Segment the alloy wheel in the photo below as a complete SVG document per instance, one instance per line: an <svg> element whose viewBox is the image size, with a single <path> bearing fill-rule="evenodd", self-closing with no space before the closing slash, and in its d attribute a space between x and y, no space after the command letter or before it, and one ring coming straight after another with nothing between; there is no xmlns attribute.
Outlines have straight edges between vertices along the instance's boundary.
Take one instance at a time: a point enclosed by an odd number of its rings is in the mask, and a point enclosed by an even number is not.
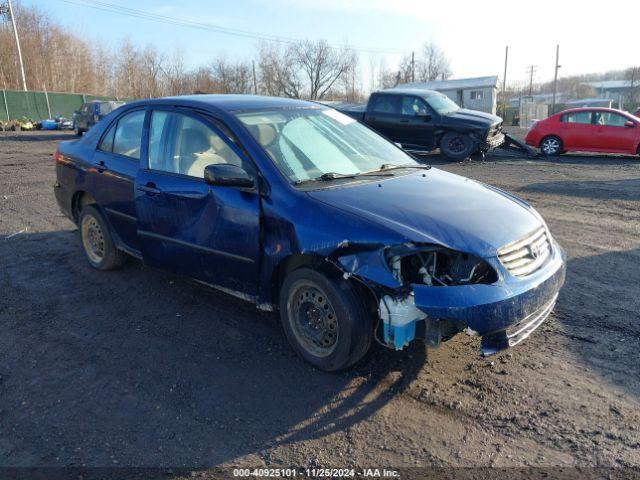
<svg viewBox="0 0 640 480"><path fill-rule="evenodd" d="M553 138L549 138L542 141L541 149L545 154L549 155L553 155L557 153L560 149L560 143L557 139Z"/></svg>

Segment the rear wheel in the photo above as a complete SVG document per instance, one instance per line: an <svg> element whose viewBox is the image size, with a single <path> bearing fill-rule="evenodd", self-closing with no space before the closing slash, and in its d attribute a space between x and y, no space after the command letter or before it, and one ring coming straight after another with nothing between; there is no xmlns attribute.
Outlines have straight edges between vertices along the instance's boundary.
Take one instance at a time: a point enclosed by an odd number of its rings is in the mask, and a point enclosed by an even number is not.
<svg viewBox="0 0 640 480"><path fill-rule="evenodd" d="M563 146L562 142L560 138L556 136L547 136L541 140L540 145L540 149L543 155L547 156L551 156L558 155L563 153Z"/></svg>
<svg viewBox="0 0 640 480"><path fill-rule="evenodd" d="M108 227L99 210L94 205L87 205L82 210L79 219L79 229L82 245L87 259L90 265L95 268L101 270L111 270L120 267L123 263L125 258L124 253L115 246Z"/></svg>
<svg viewBox="0 0 640 480"><path fill-rule="evenodd" d="M373 328L370 316L362 298L356 294L352 285L342 279L333 279L315 270L302 268L294 271L286 277L280 292L280 316L287 337L294 350L305 360L321 370L332 371L343 369L352 365L362 358L368 351L373 337Z"/></svg>
<svg viewBox="0 0 640 480"><path fill-rule="evenodd" d="M440 150L443 155L449 159L454 160L463 160L469 157L473 153L475 146L474 142L469 135L463 133L453 132L449 132L442 136L440 143Z"/></svg>

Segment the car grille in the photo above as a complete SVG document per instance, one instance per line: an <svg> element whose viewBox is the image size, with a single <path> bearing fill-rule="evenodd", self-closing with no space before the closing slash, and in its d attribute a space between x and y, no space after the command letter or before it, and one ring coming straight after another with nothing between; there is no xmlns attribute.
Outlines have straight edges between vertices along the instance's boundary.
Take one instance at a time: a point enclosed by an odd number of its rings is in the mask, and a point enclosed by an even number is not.
<svg viewBox="0 0 640 480"><path fill-rule="evenodd" d="M532 273L541 267L551 254L551 248L550 237L545 227L540 227L530 234L521 239L504 246L498 250L498 257L502 263L512 275L520 277L528 275Z"/></svg>

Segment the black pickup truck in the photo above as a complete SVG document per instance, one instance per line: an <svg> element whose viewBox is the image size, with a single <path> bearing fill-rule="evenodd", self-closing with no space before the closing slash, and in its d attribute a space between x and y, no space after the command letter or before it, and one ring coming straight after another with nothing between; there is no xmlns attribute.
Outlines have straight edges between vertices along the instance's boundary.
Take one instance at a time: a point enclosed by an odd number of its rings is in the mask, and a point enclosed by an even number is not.
<svg viewBox="0 0 640 480"><path fill-rule="evenodd" d="M503 144L505 139L502 129L502 119L497 116L478 111L462 109L445 95L436 91L417 89L406 89L396 88L373 93L366 105L342 105L334 108L366 124L392 141L411 151L430 151L438 148L445 157L454 160L460 160L478 152L484 153Z"/></svg>

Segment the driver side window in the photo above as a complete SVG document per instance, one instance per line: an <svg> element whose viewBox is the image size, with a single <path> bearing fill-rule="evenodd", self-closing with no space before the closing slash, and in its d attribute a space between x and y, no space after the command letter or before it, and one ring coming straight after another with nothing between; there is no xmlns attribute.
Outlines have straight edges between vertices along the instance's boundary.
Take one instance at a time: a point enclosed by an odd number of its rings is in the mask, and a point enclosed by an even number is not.
<svg viewBox="0 0 640 480"><path fill-rule="evenodd" d="M428 108L425 102L421 99L417 97L409 96L403 96L402 99L402 115L409 116L423 116L429 114Z"/></svg>
<svg viewBox="0 0 640 480"><path fill-rule="evenodd" d="M157 110L152 112L149 136L149 169L180 174L203 179L205 167L212 164L232 164L240 167L244 167L242 160L216 132L203 122L190 116L182 114Z"/></svg>

